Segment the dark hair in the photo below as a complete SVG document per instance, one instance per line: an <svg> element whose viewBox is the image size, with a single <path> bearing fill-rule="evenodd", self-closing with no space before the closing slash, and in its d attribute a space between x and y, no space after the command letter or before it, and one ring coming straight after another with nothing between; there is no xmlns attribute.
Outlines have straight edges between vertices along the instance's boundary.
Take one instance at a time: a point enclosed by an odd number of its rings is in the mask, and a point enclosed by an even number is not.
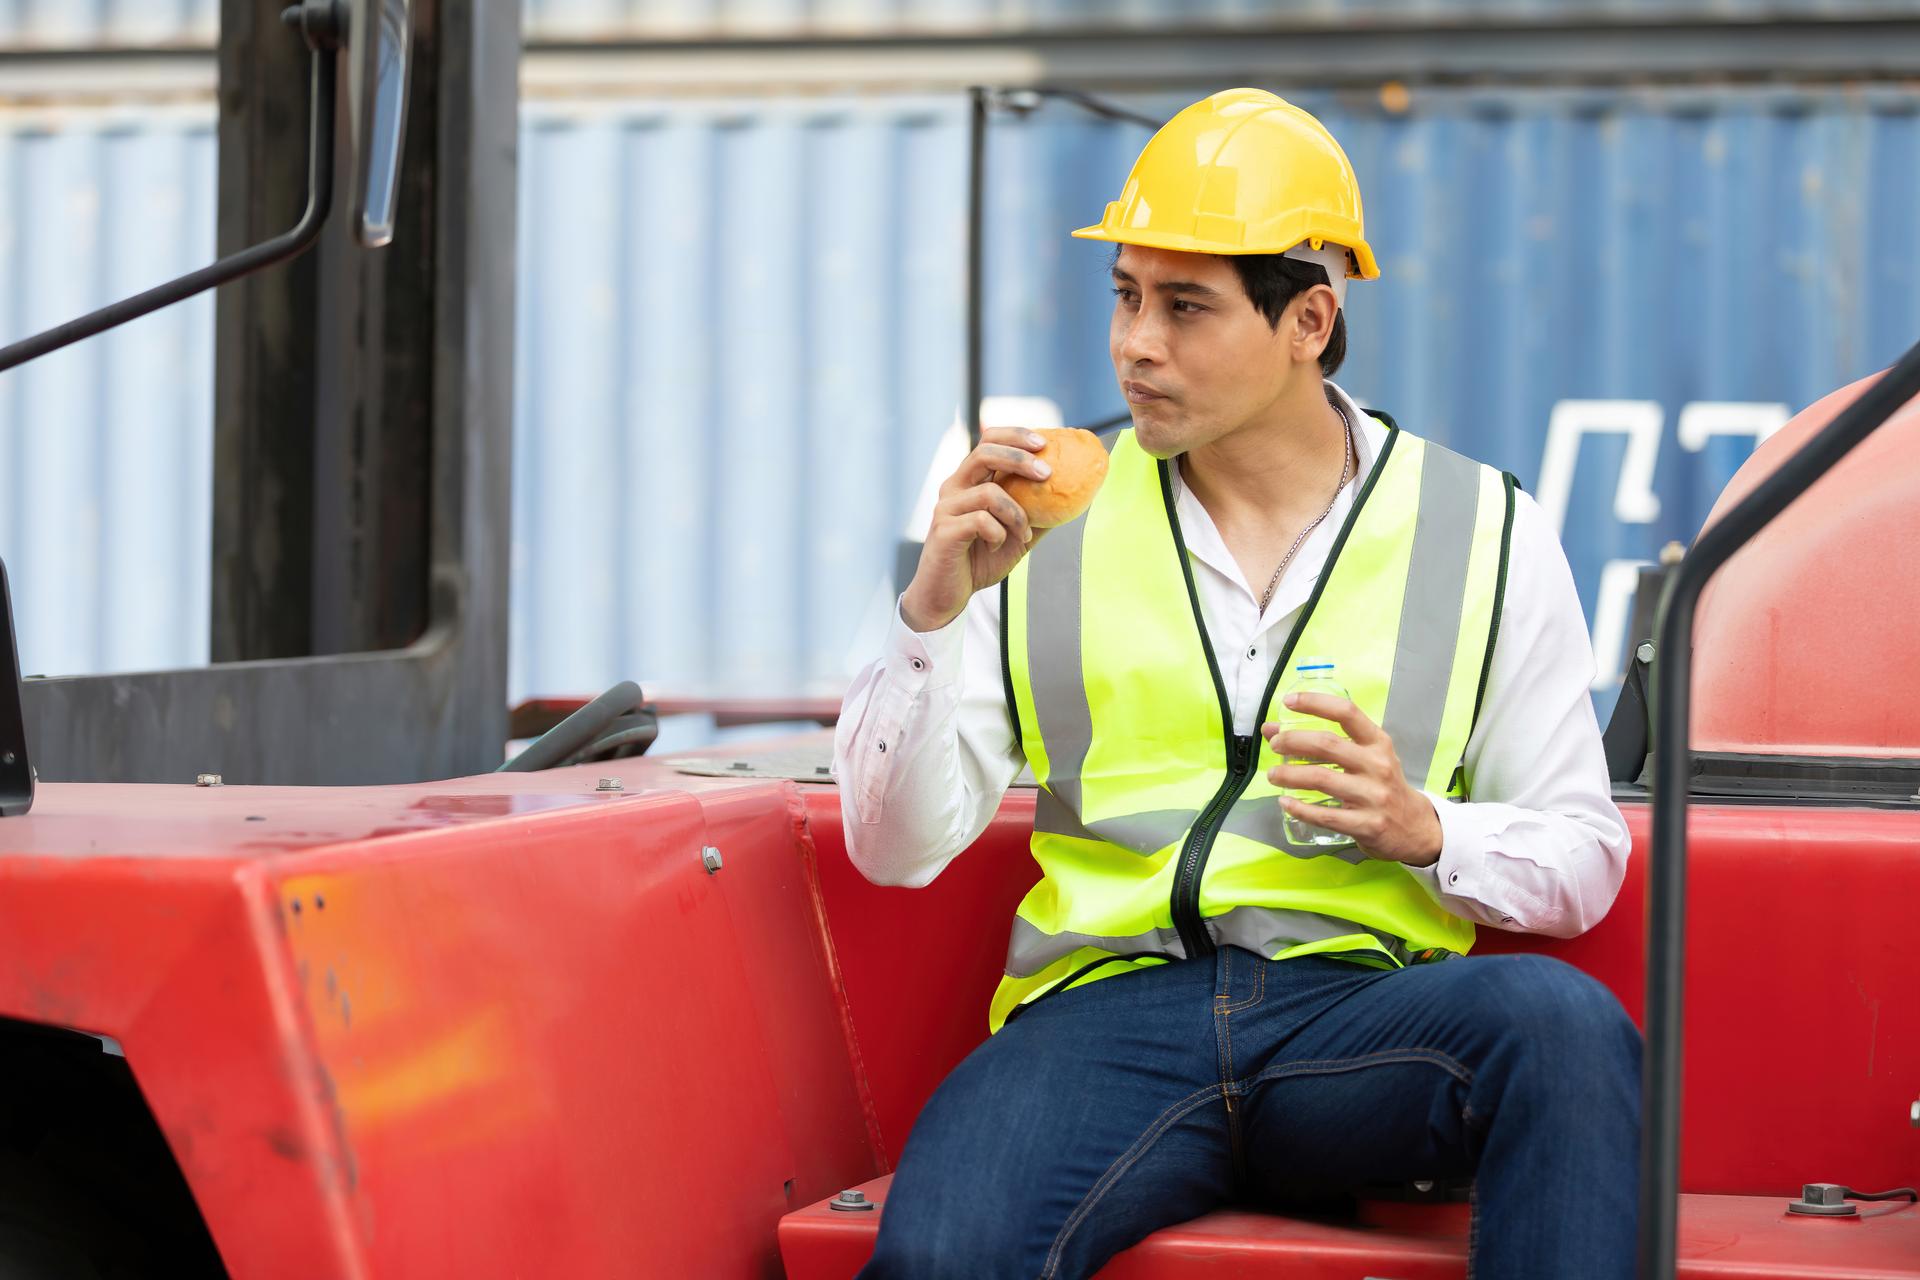
<svg viewBox="0 0 1920 1280"><path fill-rule="evenodd" d="M1314 286L1331 284L1325 271L1320 265L1272 255L1228 255L1252 304L1276 330L1286 308L1294 299ZM1343 363L1347 353L1347 337L1344 306L1336 314L1330 337L1319 359L1323 375L1330 378Z"/></svg>

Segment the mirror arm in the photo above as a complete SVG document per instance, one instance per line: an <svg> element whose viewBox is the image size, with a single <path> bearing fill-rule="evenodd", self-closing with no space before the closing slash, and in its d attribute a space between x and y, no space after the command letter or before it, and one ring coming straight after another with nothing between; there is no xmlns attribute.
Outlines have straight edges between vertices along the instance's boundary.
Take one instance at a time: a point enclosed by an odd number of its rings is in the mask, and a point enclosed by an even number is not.
<svg viewBox="0 0 1920 1280"><path fill-rule="evenodd" d="M315 241L331 210L334 181L333 125L335 112L336 56L331 50L314 49L311 60L308 203L300 221L288 232L219 260L203 268L0 349L0 373L11 368L299 254Z"/></svg>

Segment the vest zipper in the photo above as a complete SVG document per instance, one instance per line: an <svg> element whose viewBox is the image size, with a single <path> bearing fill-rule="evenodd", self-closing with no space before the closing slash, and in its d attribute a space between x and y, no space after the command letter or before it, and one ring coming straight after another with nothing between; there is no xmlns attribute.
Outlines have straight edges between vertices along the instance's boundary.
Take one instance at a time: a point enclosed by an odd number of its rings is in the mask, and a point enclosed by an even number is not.
<svg viewBox="0 0 1920 1280"><path fill-rule="evenodd" d="M1198 898L1208 856L1225 816L1250 782L1258 756L1255 737L1234 734L1232 709L1204 621L1171 486L1170 462L1162 460L1158 465L1164 507L1187 590L1192 614L1218 701L1228 752L1228 774L1196 822L1183 846L1170 897L1171 918L1188 958L1207 956L1217 951L1200 913ZM1279 654L1260 706L1269 709L1287 664L1327 584L1350 535L1397 441L1399 427L1388 419L1388 433L1330 549L1323 570Z"/></svg>
<svg viewBox="0 0 1920 1280"><path fill-rule="evenodd" d="M1212 955L1216 949L1200 915L1199 890L1207 856L1221 824L1250 781L1257 756L1255 736L1230 735L1229 770L1222 785L1199 816L1183 847L1171 897L1172 919L1188 958Z"/></svg>

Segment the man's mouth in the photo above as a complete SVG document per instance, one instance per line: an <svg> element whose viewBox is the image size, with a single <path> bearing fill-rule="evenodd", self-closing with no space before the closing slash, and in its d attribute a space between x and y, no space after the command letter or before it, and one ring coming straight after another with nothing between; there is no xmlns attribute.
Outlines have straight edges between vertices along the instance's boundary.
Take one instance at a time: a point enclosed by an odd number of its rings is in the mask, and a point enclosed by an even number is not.
<svg viewBox="0 0 1920 1280"><path fill-rule="evenodd" d="M1144 383L1131 380L1122 381L1123 392L1130 403L1143 404L1157 401L1168 398L1163 393Z"/></svg>

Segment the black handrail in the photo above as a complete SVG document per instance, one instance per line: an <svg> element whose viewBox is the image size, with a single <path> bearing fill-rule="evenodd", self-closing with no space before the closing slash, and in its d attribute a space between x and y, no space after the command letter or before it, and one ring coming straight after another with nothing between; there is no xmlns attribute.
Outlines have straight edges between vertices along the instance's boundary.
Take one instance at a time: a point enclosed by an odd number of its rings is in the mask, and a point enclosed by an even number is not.
<svg viewBox="0 0 1920 1280"><path fill-rule="evenodd" d="M308 203L299 223L280 236L238 252L195 271L0 349L0 373L300 253L316 239L332 207L334 149L332 143L335 108L336 53L318 48L312 54Z"/></svg>
<svg viewBox="0 0 1920 1280"><path fill-rule="evenodd" d="M1920 345L1914 346L1885 375L1702 534L1669 578L1658 621L1653 694L1652 838L1646 914L1647 961L1639 1238L1640 1280L1673 1280L1676 1268L1685 936L1686 832L1692 762L1690 739L1691 649L1696 606L1704 586L1728 559L1855 447L1920 391Z"/></svg>

